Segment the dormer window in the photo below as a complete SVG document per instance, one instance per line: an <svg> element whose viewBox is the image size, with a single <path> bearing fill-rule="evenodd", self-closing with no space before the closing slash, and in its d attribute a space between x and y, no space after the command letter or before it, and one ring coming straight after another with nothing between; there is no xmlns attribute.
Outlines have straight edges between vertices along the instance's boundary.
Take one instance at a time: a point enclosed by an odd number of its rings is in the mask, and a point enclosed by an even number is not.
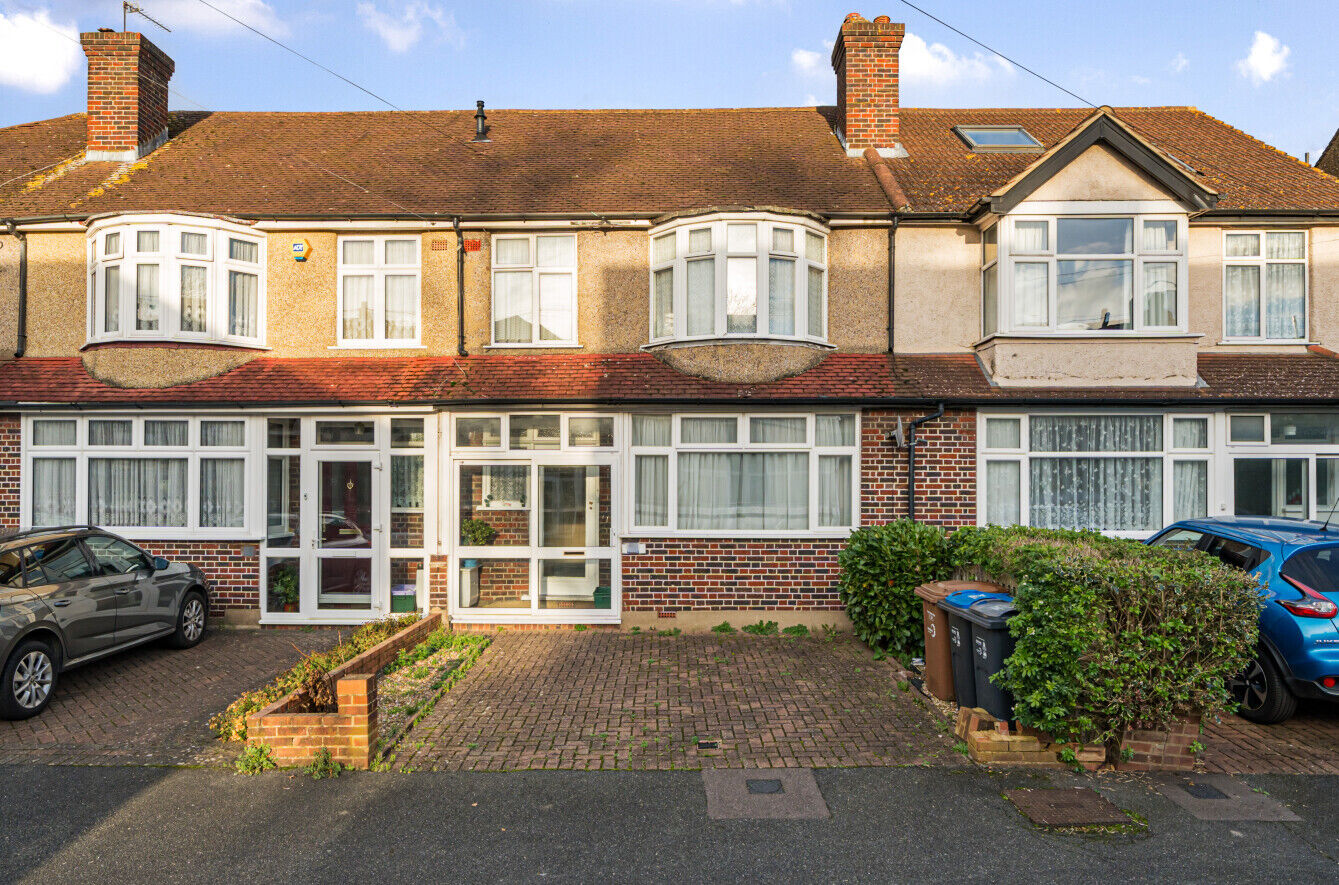
<svg viewBox="0 0 1339 885"><path fill-rule="evenodd" d="M1010 125L1006 126L955 126L954 131L974 152L1036 152L1042 150L1041 143L1020 126Z"/></svg>
<svg viewBox="0 0 1339 885"><path fill-rule="evenodd" d="M731 340L737 338L827 341L826 304L827 230L811 219L759 213L701 215L671 222L651 230L651 342Z"/></svg>
<svg viewBox="0 0 1339 885"><path fill-rule="evenodd" d="M983 233L983 333L1048 334L1073 335L1183 331L1186 323L1185 216L1110 215L1008 216Z"/></svg>
<svg viewBox="0 0 1339 885"><path fill-rule="evenodd" d="M190 341L258 346L263 344L264 239L247 228L214 219L162 215L158 216L125 216L94 224L89 231L89 343L121 340L146 341Z"/></svg>

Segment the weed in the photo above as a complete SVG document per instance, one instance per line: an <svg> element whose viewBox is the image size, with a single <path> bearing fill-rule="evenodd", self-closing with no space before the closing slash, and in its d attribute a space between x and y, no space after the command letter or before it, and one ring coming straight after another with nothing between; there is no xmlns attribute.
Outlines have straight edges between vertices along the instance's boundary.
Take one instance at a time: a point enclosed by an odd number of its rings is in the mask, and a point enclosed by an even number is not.
<svg viewBox="0 0 1339 885"><path fill-rule="evenodd" d="M637 634L641 633L641 626L631 626L630 629L630 633Z"/></svg>
<svg viewBox="0 0 1339 885"><path fill-rule="evenodd" d="M711 628L711 632L721 634L732 634L736 632L735 628L727 621L726 621Z"/></svg>
<svg viewBox="0 0 1339 885"><path fill-rule="evenodd" d="M1131 761L1135 755L1134 751L1129 747L1122 747L1121 751L1121 758L1125 761Z"/></svg>
<svg viewBox="0 0 1339 885"><path fill-rule="evenodd" d="M964 756L969 756L970 751L968 745L965 741L960 740L955 742L953 749L957 752Z"/></svg>
<svg viewBox="0 0 1339 885"><path fill-rule="evenodd" d="M1199 740L1195 740L1187 748L1189 753L1193 755L1198 755L1204 751L1205 747Z"/></svg>
<svg viewBox="0 0 1339 885"><path fill-rule="evenodd" d="M761 621L754 624L749 624L742 627L743 632L759 636L773 636L778 634L778 624L774 621Z"/></svg>
<svg viewBox="0 0 1339 885"><path fill-rule="evenodd" d="M781 634L795 638L804 638L809 636L810 632L806 626L802 624L798 624L782 629Z"/></svg>
<svg viewBox="0 0 1339 885"><path fill-rule="evenodd" d="M341 763L334 761L328 748L323 747L308 763L302 771L316 780L338 777L344 767Z"/></svg>
<svg viewBox="0 0 1339 885"><path fill-rule="evenodd" d="M840 634L839 628L835 625L829 624L822 624L823 637L826 642L832 642L836 641Z"/></svg>
<svg viewBox="0 0 1339 885"><path fill-rule="evenodd" d="M273 757L270 746L262 744L249 744L236 761L234 767L239 773L247 775L255 775L278 767Z"/></svg>
<svg viewBox="0 0 1339 885"><path fill-rule="evenodd" d="M907 692L910 691L911 687L910 683L906 680L902 680L898 682L898 689L903 692Z"/></svg>
<svg viewBox="0 0 1339 885"><path fill-rule="evenodd" d="M577 632L582 632L587 630L588 626L584 624L576 624L573 629Z"/></svg>

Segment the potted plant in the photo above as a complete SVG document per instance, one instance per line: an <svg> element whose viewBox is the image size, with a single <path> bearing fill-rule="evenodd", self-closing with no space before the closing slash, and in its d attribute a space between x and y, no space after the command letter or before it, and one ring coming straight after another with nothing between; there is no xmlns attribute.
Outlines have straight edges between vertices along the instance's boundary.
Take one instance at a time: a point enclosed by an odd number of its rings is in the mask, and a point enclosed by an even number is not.
<svg viewBox="0 0 1339 885"><path fill-rule="evenodd" d="M271 568L269 595L279 602L281 612L297 612L299 603L299 592L297 572L291 565L287 564Z"/></svg>
<svg viewBox="0 0 1339 885"><path fill-rule="evenodd" d="M476 518L471 518L463 521L461 525L461 543L466 546L486 546L492 543L498 533L494 527L483 520ZM473 568L478 564L478 560L468 559L461 562L463 568Z"/></svg>

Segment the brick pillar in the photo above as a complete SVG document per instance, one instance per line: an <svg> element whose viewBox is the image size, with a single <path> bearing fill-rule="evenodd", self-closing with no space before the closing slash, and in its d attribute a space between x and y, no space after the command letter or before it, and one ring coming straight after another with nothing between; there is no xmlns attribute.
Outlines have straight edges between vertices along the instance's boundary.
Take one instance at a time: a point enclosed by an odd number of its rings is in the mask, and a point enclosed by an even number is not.
<svg viewBox="0 0 1339 885"><path fill-rule="evenodd" d="M337 749L332 746L332 754L347 754L347 758L339 760L356 768L369 769L377 737L377 676L367 675L347 676L339 679L336 685L339 713L346 721L340 726L346 740L336 742Z"/></svg>
<svg viewBox="0 0 1339 885"><path fill-rule="evenodd" d="M141 34L116 32L106 29L81 34L81 42L88 60L88 100L86 157L90 160L127 162L139 159L166 141L168 120L168 84L175 68L173 60Z"/></svg>
<svg viewBox="0 0 1339 885"><path fill-rule="evenodd" d="M20 472L21 468L20 447L20 416L16 414L0 414L0 530L17 530L20 522Z"/></svg>

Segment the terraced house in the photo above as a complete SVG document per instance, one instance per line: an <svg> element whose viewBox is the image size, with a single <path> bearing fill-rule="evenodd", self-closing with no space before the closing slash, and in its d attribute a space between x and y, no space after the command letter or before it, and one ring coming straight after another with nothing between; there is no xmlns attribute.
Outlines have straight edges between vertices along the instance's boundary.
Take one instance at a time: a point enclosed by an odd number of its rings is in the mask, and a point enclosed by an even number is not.
<svg viewBox="0 0 1339 885"><path fill-rule="evenodd" d="M898 104L900 24L852 16L840 25L832 57L839 84L835 107L714 110L531 111L470 109L419 113L168 113L172 60L139 33L84 33L90 75L88 112L0 130L0 330L0 524L9 528L92 522L208 570L228 619L267 623L348 623L407 608L445 608L457 622L685 624L768 618L813 624L839 620L836 556L852 527L907 515L945 525L1018 522L1144 536L1174 518L1219 512L1325 518L1339 485L1339 182L1190 107L926 110Z"/></svg>

